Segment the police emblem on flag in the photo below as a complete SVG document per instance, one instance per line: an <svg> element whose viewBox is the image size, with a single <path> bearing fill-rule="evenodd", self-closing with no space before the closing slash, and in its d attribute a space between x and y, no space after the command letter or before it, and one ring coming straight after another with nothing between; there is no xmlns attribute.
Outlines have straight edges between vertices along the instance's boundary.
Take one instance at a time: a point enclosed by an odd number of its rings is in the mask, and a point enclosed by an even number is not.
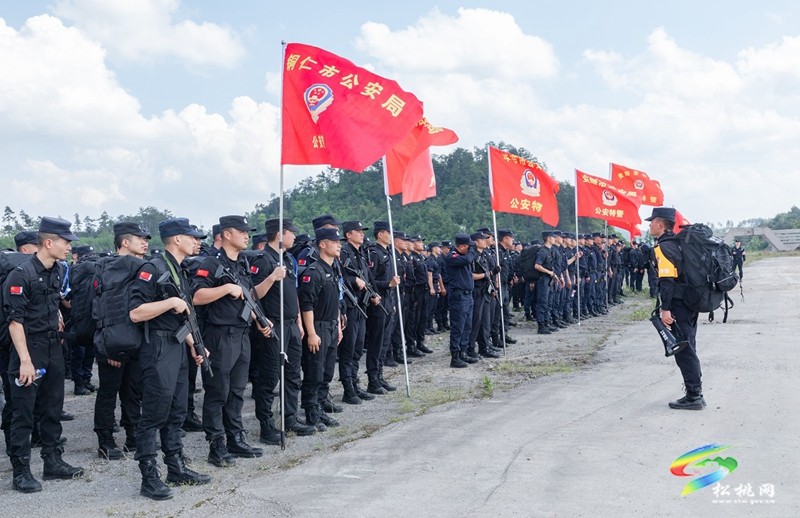
<svg viewBox="0 0 800 518"><path fill-rule="evenodd" d="M521 177L520 183L521 191L525 195L533 197L540 197L540 184L538 179L530 169L525 169Z"/></svg>
<svg viewBox="0 0 800 518"><path fill-rule="evenodd" d="M603 190L602 197L602 201L604 205L612 207L617 205L618 200L615 194L609 190Z"/></svg>
<svg viewBox="0 0 800 518"><path fill-rule="evenodd" d="M645 186L644 183L644 181L640 179L636 179L635 181L634 179L634 188L637 190L643 190Z"/></svg>
<svg viewBox="0 0 800 518"><path fill-rule="evenodd" d="M327 85L319 83L311 85L304 93L304 100L314 122L318 123L319 115L331 105L334 99L332 89Z"/></svg>

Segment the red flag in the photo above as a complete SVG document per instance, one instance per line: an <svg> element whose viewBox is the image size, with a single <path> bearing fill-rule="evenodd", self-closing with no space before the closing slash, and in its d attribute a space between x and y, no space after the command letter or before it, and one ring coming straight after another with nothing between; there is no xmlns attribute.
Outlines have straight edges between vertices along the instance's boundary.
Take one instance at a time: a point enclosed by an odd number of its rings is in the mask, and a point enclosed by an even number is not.
<svg viewBox="0 0 800 518"><path fill-rule="evenodd" d="M663 205L664 196L659 182L650 178L646 173L613 163L611 165L611 174L612 182L617 186L623 189L636 191L641 198L641 204L649 206L659 206Z"/></svg>
<svg viewBox="0 0 800 518"><path fill-rule="evenodd" d="M327 164L360 172L384 155L390 147L406 136L422 117L422 103L412 94L401 89L395 81L381 77L339 56L312 46L292 43L287 45L283 72L282 147L281 164L305 165L312 164Z"/></svg>
<svg viewBox="0 0 800 518"><path fill-rule="evenodd" d="M558 182L553 179L536 163L526 159L489 146L488 150L489 164L489 181L492 210L497 211L539 217L547 224L554 227L558 224L559 219L558 206L556 195L560 187Z"/></svg>
<svg viewBox="0 0 800 518"><path fill-rule="evenodd" d="M675 215L675 224L673 230L674 233L678 233L681 229L680 227L683 225L691 225L690 221L684 216L676 208Z"/></svg>
<svg viewBox="0 0 800 518"><path fill-rule="evenodd" d="M638 197L633 193L612 185L609 180L584 173L576 169L576 191L578 216L601 219L605 220L614 225L625 224L632 226L637 225L642 222L638 212L640 203Z"/></svg>
<svg viewBox="0 0 800 518"><path fill-rule="evenodd" d="M440 146L452 144L458 141L458 136L451 130L441 127L434 127L423 117L404 139L392 147L386 154L385 170L386 176L386 195L394 195L402 192L404 205L436 196L436 183L430 153L430 146Z"/></svg>
<svg viewBox="0 0 800 518"><path fill-rule="evenodd" d="M626 231L630 234L631 241L637 237L642 235L641 231L637 225L626 221L610 220L608 224Z"/></svg>

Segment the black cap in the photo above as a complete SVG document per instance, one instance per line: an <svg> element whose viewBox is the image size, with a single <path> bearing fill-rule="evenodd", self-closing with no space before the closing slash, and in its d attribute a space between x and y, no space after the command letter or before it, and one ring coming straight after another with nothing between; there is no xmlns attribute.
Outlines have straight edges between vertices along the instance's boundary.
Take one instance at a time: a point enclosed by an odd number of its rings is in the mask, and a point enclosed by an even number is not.
<svg viewBox="0 0 800 518"><path fill-rule="evenodd" d="M38 233L31 231L21 231L14 236L16 248L19 248L24 245L29 244L38 244Z"/></svg>
<svg viewBox="0 0 800 518"><path fill-rule="evenodd" d="M68 241L74 241L79 238L70 231L71 224L67 221L59 218L47 217L43 217L41 220L38 232L41 233L54 234Z"/></svg>
<svg viewBox="0 0 800 518"><path fill-rule="evenodd" d="M619 237L615 234L609 234L608 237L610 239L616 239Z"/></svg>
<svg viewBox="0 0 800 518"><path fill-rule="evenodd" d="M385 221L374 221L373 226L373 232L376 233L384 230L389 232L390 228L389 223Z"/></svg>
<svg viewBox="0 0 800 518"><path fill-rule="evenodd" d="M533 239L535 240L531 241L531 246L541 245L542 243L543 242L537 239Z"/></svg>
<svg viewBox="0 0 800 518"><path fill-rule="evenodd" d="M129 234L148 239L152 237L150 233L143 230L137 223L129 222L123 222L114 224L113 228L114 236L128 235Z"/></svg>
<svg viewBox="0 0 800 518"><path fill-rule="evenodd" d="M252 227L248 222L246 216L230 215L228 216L224 216L219 218L220 229L221 231L228 228L232 228L246 232L253 232L258 229Z"/></svg>
<svg viewBox="0 0 800 518"><path fill-rule="evenodd" d="M251 238L251 246L254 250L257 244L264 242L267 242L267 238L266 234L254 234Z"/></svg>
<svg viewBox="0 0 800 518"><path fill-rule="evenodd" d="M734 239L734 242L740 242L740 237L739 239L738 237ZM16 236L15 239L16 241Z"/></svg>
<svg viewBox="0 0 800 518"><path fill-rule="evenodd" d="M82 246L77 246L72 249L72 252L80 258L94 253L94 248L90 245L80 245Z"/></svg>
<svg viewBox="0 0 800 518"><path fill-rule="evenodd" d="M576 237L574 233L566 232L564 232L562 237L569 239L576 239Z"/></svg>
<svg viewBox="0 0 800 518"><path fill-rule="evenodd" d="M510 229L499 229L498 232L498 239L502 239L507 236L513 236L513 231Z"/></svg>
<svg viewBox="0 0 800 518"><path fill-rule="evenodd" d="M295 245L307 243L307 242L311 241L311 239L310 235L306 234L297 234L295 238Z"/></svg>
<svg viewBox="0 0 800 518"><path fill-rule="evenodd" d="M98 253L99 258L100 257L109 257L114 255L114 252L110 250L104 250Z"/></svg>
<svg viewBox="0 0 800 518"><path fill-rule="evenodd" d="M195 233L202 234L198 236L194 236L192 237L196 237L199 239L205 239L207 236L207 234L200 230L197 225L191 225L191 227L197 232Z"/></svg>
<svg viewBox="0 0 800 518"><path fill-rule="evenodd" d="M441 243L441 246L444 247L452 248L452 244L451 241L447 240L443 240Z"/></svg>
<svg viewBox="0 0 800 518"><path fill-rule="evenodd" d="M221 233L221 229L219 224L213 224L212 227L212 235L215 236L220 234Z"/></svg>
<svg viewBox="0 0 800 518"><path fill-rule="evenodd" d="M339 241L342 237L339 233L338 229L324 228L317 228L315 231L315 241L318 243L323 240L328 240Z"/></svg>
<svg viewBox="0 0 800 518"><path fill-rule="evenodd" d="M265 221L265 229L267 234L274 233L278 233L279 223L280 223L279 218L273 218ZM298 233L299 229L293 224L292 219L284 218L283 221L283 229L290 231L294 233Z"/></svg>
<svg viewBox="0 0 800 518"><path fill-rule="evenodd" d="M197 238L205 237L203 234L190 224L188 218L173 218L159 222L158 226L160 238L163 240L169 237L180 235L185 235Z"/></svg>
<svg viewBox="0 0 800 518"><path fill-rule="evenodd" d="M653 207L651 216L645 219L645 221L651 221L656 218L664 218L672 221L676 221L676 212L674 208L666 207Z"/></svg>
<svg viewBox="0 0 800 518"><path fill-rule="evenodd" d="M541 233L542 239L542 241L544 241L549 237L555 237L556 234L554 233L557 231L549 230L548 231L544 231Z"/></svg>
<svg viewBox="0 0 800 518"><path fill-rule="evenodd" d="M479 239L485 239L489 237L486 233L482 232L479 230L469 236L472 241L475 241Z"/></svg>
<svg viewBox="0 0 800 518"><path fill-rule="evenodd" d="M439 242L434 241L429 243L428 244L427 246L429 250L431 250L435 247L439 247L441 246Z"/></svg>
<svg viewBox="0 0 800 518"><path fill-rule="evenodd" d="M345 235L349 232L355 230L367 230L370 228L365 226L359 221L347 221L342 223L342 228Z"/></svg>
<svg viewBox="0 0 800 518"><path fill-rule="evenodd" d="M484 227L476 229L476 232L481 232L489 236L493 235L493 231L488 227Z"/></svg>
<svg viewBox="0 0 800 518"><path fill-rule="evenodd" d="M418 234L417 235L413 235L409 236L409 240L412 242L422 242L423 240L422 236Z"/></svg>
<svg viewBox="0 0 800 518"><path fill-rule="evenodd" d="M474 245L475 243L471 238L471 236L465 233L457 233L454 237L454 241L456 246L463 245Z"/></svg>
<svg viewBox="0 0 800 518"><path fill-rule="evenodd" d="M335 225L337 226L342 224L338 221L330 214L324 214L313 219L312 220L312 225L315 230L324 226L325 225Z"/></svg>

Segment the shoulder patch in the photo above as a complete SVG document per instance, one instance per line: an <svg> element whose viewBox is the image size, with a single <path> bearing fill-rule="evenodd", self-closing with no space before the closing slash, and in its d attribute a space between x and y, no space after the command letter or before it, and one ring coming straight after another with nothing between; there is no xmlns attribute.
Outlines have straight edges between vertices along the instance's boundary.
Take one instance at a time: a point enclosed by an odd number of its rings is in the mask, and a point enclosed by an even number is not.
<svg viewBox="0 0 800 518"><path fill-rule="evenodd" d="M302 282L305 283L307 283L311 281L311 276L309 275L304 275L302 278Z"/></svg>
<svg viewBox="0 0 800 518"><path fill-rule="evenodd" d="M205 269L198 269L196 272L196 276L199 277L208 277L209 273L209 271Z"/></svg>
<svg viewBox="0 0 800 518"><path fill-rule="evenodd" d="M251 264L250 269L251 274L256 274L259 272L259 268L256 266L252 265Z"/></svg>
<svg viewBox="0 0 800 518"><path fill-rule="evenodd" d="M12 295L22 295L23 293L23 287L21 286L10 286L9 289L9 293Z"/></svg>
<svg viewBox="0 0 800 518"><path fill-rule="evenodd" d="M301 259L298 259L297 261L299 266L305 266L307 261L306 260L305 258Z"/></svg>
<svg viewBox="0 0 800 518"><path fill-rule="evenodd" d="M138 275L138 279L143 281L148 282L152 279L152 274L148 272L144 271L140 271Z"/></svg>

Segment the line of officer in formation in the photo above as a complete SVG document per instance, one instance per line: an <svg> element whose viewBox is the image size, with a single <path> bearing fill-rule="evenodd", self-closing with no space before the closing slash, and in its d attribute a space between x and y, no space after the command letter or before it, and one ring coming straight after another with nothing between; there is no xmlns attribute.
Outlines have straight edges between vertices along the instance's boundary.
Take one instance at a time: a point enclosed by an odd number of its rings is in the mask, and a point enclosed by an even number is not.
<svg viewBox="0 0 800 518"><path fill-rule="evenodd" d="M138 351L118 358L94 349L92 338L80 337L81 318L96 318L78 310L83 283L103 284L106 279L81 274L81 265L99 260L90 247L75 247L72 268L65 267L73 235L68 221L44 217L38 232L19 233L18 249L33 256L9 275L2 289L11 339L7 352L3 428L14 471L13 488L27 493L42 489L30 470L31 441L41 444L45 479L81 477L84 469L64 463L62 431L65 359L60 337L68 335L75 393L82 396L97 391L94 421L99 456L115 461L133 453L142 474L141 494L157 500L170 498L173 490L160 479L157 460L157 434L170 485L207 484L212 477L192 470L183 452L182 434L202 430L209 444L208 463L218 467L234 466L236 459L262 457L263 450L248 444L241 416L246 383L251 380L262 444L279 445L282 438L272 408L283 365L284 386L283 417L285 430L304 437L340 425L332 415L344 410L331 399L330 385L337 371L345 405L356 405L397 389L384 379L384 370L434 352L426 345L426 336L450 331L451 368L464 368L483 357L496 358L504 347L516 342L507 331L515 325L509 308L512 298L525 304L526 316L535 316L543 335L570 324L579 313L585 318L607 312L606 304L617 304L622 291L622 249L614 236L582 235L545 231L542 243L526 254L509 229L497 230L498 244L489 228L426 245L421 236L391 231L388 222L376 221L371 229L358 221L340 222L328 213L313 219L314 237L301 234L290 218L267 220L264 233L249 237L255 230L243 216L223 216L213 228L214 245L201 243L206 236L184 218L169 219L158 224L165 250L147 257L150 234L132 222L114 225L116 256L138 259L121 310L144 331ZM196 415L194 398L197 370L206 360L211 368L203 371L202 420ZM115 441L114 409L119 397L126 439L121 448ZM202 336L180 335L190 313L198 319ZM98 365L98 388L90 382L95 355ZM362 388L359 372L364 356L368 383ZM250 308L248 299L258 301L259 308Z"/></svg>

